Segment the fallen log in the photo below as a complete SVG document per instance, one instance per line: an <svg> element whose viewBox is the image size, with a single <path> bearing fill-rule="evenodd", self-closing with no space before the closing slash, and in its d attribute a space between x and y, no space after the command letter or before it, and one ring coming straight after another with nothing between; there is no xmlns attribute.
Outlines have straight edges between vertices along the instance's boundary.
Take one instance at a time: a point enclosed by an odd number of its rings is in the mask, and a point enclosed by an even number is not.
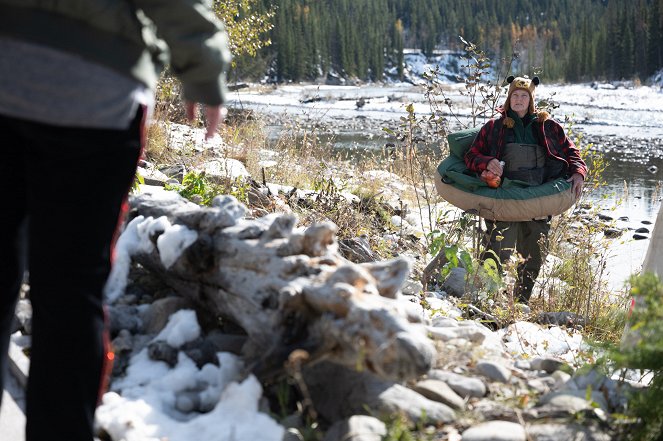
<svg viewBox="0 0 663 441"><path fill-rule="evenodd" d="M291 214L271 214L259 219L244 219L246 208L230 196L217 197L210 207L200 207L171 192L167 197L145 194L130 199L131 212L125 229L118 242L116 263L108 285L109 302L121 295L130 263L138 263L155 274L181 296L196 304L200 323L209 329L219 323L219 318L230 320L242 327L249 337L241 352L248 366L260 377L268 378L281 372L289 354L298 349L307 351L309 363L326 360L349 367L366 369L384 379L403 380L419 377L430 369L435 361L435 350L419 314L408 301L398 300L400 287L410 271L410 262L402 257L388 261L356 264L345 259L338 252L335 224L321 223L304 228L296 228L297 218Z"/></svg>

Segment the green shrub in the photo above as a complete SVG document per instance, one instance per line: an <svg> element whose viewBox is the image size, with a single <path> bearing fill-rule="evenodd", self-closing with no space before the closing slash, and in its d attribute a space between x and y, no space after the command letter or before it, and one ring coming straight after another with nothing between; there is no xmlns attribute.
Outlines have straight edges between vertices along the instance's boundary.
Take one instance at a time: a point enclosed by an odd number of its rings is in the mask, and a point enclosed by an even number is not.
<svg viewBox="0 0 663 441"><path fill-rule="evenodd" d="M242 203L248 203L248 187L251 185L240 178L229 179L220 184L215 183L206 177L204 170L201 172L191 171L184 176L181 184L166 184L165 190L175 191L185 198L200 205L209 206L215 196L225 194L233 196Z"/></svg>
<svg viewBox="0 0 663 441"><path fill-rule="evenodd" d="M637 301L625 329L625 337L621 346L612 350L609 357L615 362L617 367L644 370L651 374L652 380L647 388L632 395L629 401L629 416L636 418L637 422L635 428L629 428L627 439L634 441L653 441L663 439L663 370L663 284L655 274L647 273L643 275L630 277L631 293Z"/></svg>

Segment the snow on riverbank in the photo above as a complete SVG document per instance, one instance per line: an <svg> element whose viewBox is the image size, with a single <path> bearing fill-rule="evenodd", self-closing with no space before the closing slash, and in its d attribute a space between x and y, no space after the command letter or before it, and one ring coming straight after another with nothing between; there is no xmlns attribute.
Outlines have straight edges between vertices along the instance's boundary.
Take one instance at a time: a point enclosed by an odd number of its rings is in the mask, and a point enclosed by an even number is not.
<svg viewBox="0 0 663 441"><path fill-rule="evenodd" d="M394 121L405 115L405 106L413 102L416 114L426 115L431 111L424 95L423 87L405 83L371 84L359 86L336 86L309 84L290 84L271 87L257 86L236 91L230 94L229 108L248 108L263 113L275 115L285 114L289 116L322 122L360 118L365 120ZM560 120L569 117L578 129L590 135L649 138L663 138L663 88L656 86L645 86L635 87L627 85L593 84L562 85L556 84L541 84L536 91L537 100L552 99L561 106L553 113ZM449 83L444 86L444 94L452 100L455 112L468 118L470 97L463 95L464 85L456 83ZM362 106L357 105L358 99L363 99Z"/></svg>
<svg viewBox="0 0 663 441"><path fill-rule="evenodd" d="M225 441L282 441L285 429L269 416L258 409L263 388L254 376L241 377L241 360L233 354L218 353L219 366L208 364L199 369L191 359L180 352L177 364L171 368L164 362L151 360L146 347L133 357L125 377L114 382L110 392L106 393L96 414L97 421L114 440L137 441L160 441L166 439L170 441L212 440ZM167 341L171 347L178 348L200 336L200 331L195 312L190 310L181 310L171 316L167 326L153 341ZM194 407L194 400L205 400L204 406L211 411L204 413L186 413L182 411L188 407Z"/></svg>

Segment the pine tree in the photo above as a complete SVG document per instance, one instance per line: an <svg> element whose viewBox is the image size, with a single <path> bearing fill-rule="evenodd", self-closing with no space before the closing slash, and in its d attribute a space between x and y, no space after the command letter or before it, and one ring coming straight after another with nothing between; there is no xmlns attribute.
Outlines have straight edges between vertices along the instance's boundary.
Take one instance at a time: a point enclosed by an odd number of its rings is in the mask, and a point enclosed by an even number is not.
<svg viewBox="0 0 663 441"><path fill-rule="evenodd" d="M647 74L650 75L663 67L663 0L652 0L649 10L648 19L648 65Z"/></svg>
<svg viewBox="0 0 663 441"><path fill-rule="evenodd" d="M546 78L579 80L631 78L635 75L648 76L663 66L663 0L505 0L237 0L262 2L264 12L275 6L274 28L270 35L274 43L271 48L264 49L265 58L273 55L279 79L312 79L333 70L363 79L379 80L386 66L393 62L402 78L403 47L419 48L429 55L438 47L457 49L462 47L459 36L478 45L497 63L502 59L510 58L514 50L520 51L519 70L543 69L542 76Z"/></svg>

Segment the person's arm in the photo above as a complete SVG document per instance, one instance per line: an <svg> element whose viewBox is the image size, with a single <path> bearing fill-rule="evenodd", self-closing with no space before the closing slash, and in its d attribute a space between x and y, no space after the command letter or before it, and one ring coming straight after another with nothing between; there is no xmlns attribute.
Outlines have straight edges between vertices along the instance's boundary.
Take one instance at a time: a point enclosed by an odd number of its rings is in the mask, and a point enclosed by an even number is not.
<svg viewBox="0 0 663 441"><path fill-rule="evenodd" d="M222 106L226 99L227 92L226 83L226 75L231 59L227 35L224 27L204 1L168 0L135 0L135 4L153 21L157 29L157 35L165 41L170 51L170 65L173 72L182 82L182 94L186 104L187 116L191 119L195 118L196 102L206 105L207 138L214 135L225 111Z"/></svg>
<svg viewBox="0 0 663 441"><path fill-rule="evenodd" d="M494 120L491 120L482 127L465 155L464 160L468 170L480 173L485 170L490 170L498 176L502 176L503 170L498 159L489 155L490 151L490 141L489 137L493 130Z"/></svg>
<svg viewBox="0 0 663 441"><path fill-rule="evenodd" d="M221 105L217 106L205 105L205 114L206 130L205 139L208 140L214 137L220 124L224 121L227 111L225 107ZM197 116L197 103L190 101L185 101L185 108L186 116L189 121L194 121Z"/></svg>
<svg viewBox="0 0 663 441"><path fill-rule="evenodd" d="M577 173L581 175L584 180L587 174L587 165L581 157L578 149L570 139L566 135L561 127L557 124L558 129L556 132L558 136L557 141L561 148L569 165L569 172L573 174Z"/></svg>
<svg viewBox="0 0 663 441"><path fill-rule="evenodd" d="M552 122L556 139L553 141L558 143L569 165L569 169L570 177L566 180L572 184L572 190L576 196L576 198L580 197L586 176L587 176L587 165L581 157L579 151L572 141L566 135L562 127L558 123L551 121Z"/></svg>

